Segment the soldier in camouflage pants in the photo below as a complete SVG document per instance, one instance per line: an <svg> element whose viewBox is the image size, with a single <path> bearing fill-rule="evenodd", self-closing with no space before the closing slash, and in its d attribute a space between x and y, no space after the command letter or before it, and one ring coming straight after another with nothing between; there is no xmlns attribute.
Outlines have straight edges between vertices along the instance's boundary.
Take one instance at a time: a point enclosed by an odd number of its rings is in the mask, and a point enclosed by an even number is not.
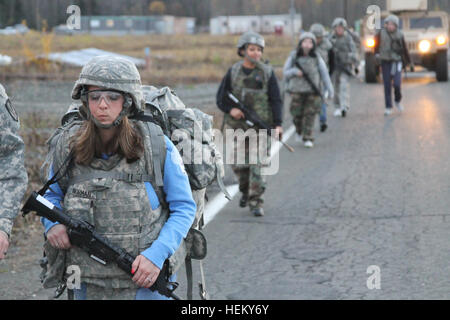
<svg viewBox="0 0 450 320"><path fill-rule="evenodd" d="M333 83L335 90L334 104L335 108L334 116L338 117L340 116L345 117L350 107L350 88L349 81L352 74L353 65L357 65L358 61L358 56L355 44L351 34L347 30L347 23L345 19L341 18L336 18L332 24L333 31L330 38L331 44L332 42L335 61L335 67L332 76Z"/></svg>
<svg viewBox="0 0 450 320"><path fill-rule="evenodd" d="M292 51L285 63L283 72L287 85L287 90L292 96L290 109L296 129L296 141L303 140L304 146L309 148L313 147L313 128L316 114L320 113L323 91L328 91L331 98L334 93L333 87L330 80L327 67L320 55L316 50L316 39L313 33L308 32L304 32L300 37L296 50Z"/></svg>
<svg viewBox="0 0 450 320"><path fill-rule="evenodd" d="M71 164L59 178L44 194L44 198L59 208L63 208L72 217L86 221L95 227L96 231L113 243L135 257L129 273L125 272L113 262L100 263L87 252L76 246L72 246L65 226L42 218L47 241L44 247L50 266L49 273L44 279L44 286L51 287L65 283L64 273L67 266L79 266L81 287L74 289L74 299L168 299L156 291L148 290L155 282L168 258L180 247L195 218L196 206L180 154L174 145L156 124L128 119L144 110L144 100L139 72L133 63L123 58L100 56L92 59L84 66L72 92L72 99L82 101L83 120L70 122L58 129L49 144L49 153L46 161L49 165L47 176L51 177L68 159L72 159ZM156 193L164 186L164 198L159 198ZM170 275L170 281L175 281L176 273ZM158 176L162 181L157 187Z"/></svg>
<svg viewBox="0 0 450 320"><path fill-rule="evenodd" d="M316 115L320 112L321 108L321 101L320 97L312 94L292 93L292 100L290 108L290 112L293 116L293 120L297 133L302 135L304 141L314 141L313 133L314 123Z"/></svg>
<svg viewBox="0 0 450 320"><path fill-rule="evenodd" d="M13 222L19 210L21 201L26 190L28 179L26 170L24 166L24 142L18 134L19 126L19 119L2 85L0 83L0 191L0 201L1 205L0 210L0 260L4 258L9 246L9 237L11 233Z"/></svg>
<svg viewBox="0 0 450 320"><path fill-rule="evenodd" d="M262 36L253 32L247 32L240 37L237 47L239 56L245 58L234 64L228 71L219 87L216 98L218 107L225 113L224 118L226 125L234 130L239 129L247 133L249 129L254 130L246 123L244 114L227 96L227 92L231 92L236 97L248 108L252 110L268 125L275 129L275 135L281 137L282 131L282 102L277 80L271 66L261 62L261 57L264 46L264 40ZM263 216L263 195L266 188L266 178L261 173L262 167L261 158L255 163L247 160L267 147L266 156L270 147L270 141L263 141L259 138L255 149L251 137L248 142L242 142L233 146L235 153L245 154L246 161L242 163L233 163L232 168L239 181L239 188L242 194L240 202L241 207L249 206L251 213L255 216Z"/></svg>

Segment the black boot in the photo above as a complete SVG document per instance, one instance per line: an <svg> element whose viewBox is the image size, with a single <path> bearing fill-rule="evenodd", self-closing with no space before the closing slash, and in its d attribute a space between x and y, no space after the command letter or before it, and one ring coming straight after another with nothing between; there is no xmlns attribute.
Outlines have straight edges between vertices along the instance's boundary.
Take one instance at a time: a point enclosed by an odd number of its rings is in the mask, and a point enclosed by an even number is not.
<svg viewBox="0 0 450 320"><path fill-rule="evenodd" d="M243 193L240 200L239 205L239 206L243 208L247 206L248 202L248 194Z"/></svg>
<svg viewBox="0 0 450 320"><path fill-rule="evenodd" d="M320 131L323 132L325 132L327 128L328 127L326 123L322 123L320 127Z"/></svg>

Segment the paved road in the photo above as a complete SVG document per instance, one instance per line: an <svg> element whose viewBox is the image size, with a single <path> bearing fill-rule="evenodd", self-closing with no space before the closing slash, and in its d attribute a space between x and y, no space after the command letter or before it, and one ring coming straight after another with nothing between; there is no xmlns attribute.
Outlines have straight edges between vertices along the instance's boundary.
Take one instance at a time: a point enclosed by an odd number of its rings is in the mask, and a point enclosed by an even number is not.
<svg viewBox="0 0 450 320"><path fill-rule="evenodd" d="M449 83L436 83L429 72L415 75L404 83L404 111L385 118L381 84L368 85L355 80L351 84L352 102L348 118L329 118L329 131L320 134L316 128L316 146L310 150L297 145L295 155L282 150L280 156L281 169L277 175L270 177L266 194L265 217L253 218L247 210L238 207L239 195L204 229L209 241L209 254L205 262L207 285L213 299L450 299L450 293L450 148L450 130ZM380 271L380 289L369 290L367 267L377 265ZM292 137L289 142L295 144Z"/></svg>
<svg viewBox="0 0 450 320"><path fill-rule="evenodd" d="M316 146L310 151L297 144L294 155L281 149L280 158L281 167L278 174L269 178L264 217L255 219L247 210L238 208L238 196L233 199L205 229L208 240L209 252L205 262L207 287L212 299L450 299L450 293L450 240L450 172L449 168L450 138L449 83L437 83L429 72L415 75L404 83L404 113L383 117L382 84L367 85L355 79L351 85L352 103L348 118L334 119L330 108L329 130L323 134L316 131ZM32 235L10 250L8 259L0 263L0 299L46 299L52 290L42 290L37 277L41 269L35 264L41 253L41 236ZM372 265L379 266L381 274L381 289L368 290L366 283L368 277L367 268ZM185 277L182 269L178 278L182 285L176 292L183 297L185 293ZM195 282L200 277L194 262Z"/></svg>

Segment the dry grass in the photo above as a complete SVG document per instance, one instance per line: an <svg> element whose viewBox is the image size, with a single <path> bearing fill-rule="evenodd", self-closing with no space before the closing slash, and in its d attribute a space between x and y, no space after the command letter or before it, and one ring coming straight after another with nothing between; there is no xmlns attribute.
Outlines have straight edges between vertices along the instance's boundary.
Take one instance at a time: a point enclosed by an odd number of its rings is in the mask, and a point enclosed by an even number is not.
<svg viewBox="0 0 450 320"><path fill-rule="evenodd" d="M13 66L3 67L9 77L18 76L32 76L44 78L52 77L67 79L74 79L78 74L80 70L76 68L69 68L48 62L46 59L38 58L52 52L62 52L92 47L140 58L145 58L144 47L151 47L152 67L148 70L141 70L141 76L145 82L157 85L171 85L219 81L230 66L239 59L237 55L235 46L237 42L238 36L213 36L204 34L196 35L176 35L170 36L160 35L138 36L105 36L101 37L88 35L65 36L42 32L31 31L27 34L19 36L0 36L1 48L0 52L13 57L16 62ZM266 48L264 54L264 58L269 60L277 69L281 68L292 47L290 38L268 35L266 39Z"/></svg>
<svg viewBox="0 0 450 320"><path fill-rule="evenodd" d="M16 78L15 77L44 79L62 79L73 80L77 78L80 72L80 68L70 68L52 63L42 57L51 52L62 52L92 47L140 58L145 58L144 47L151 47L152 65L149 70L140 70L143 82L155 85L168 85L172 87L181 84L191 84L220 81L230 66L239 59L236 53L237 36L184 35L174 36L166 36L160 35L116 37L117 36L100 37L88 35L67 36L55 35L50 33L31 31L25 35L15 36L8 36L0 35L0 53L13 57L13 65L0 67L0 77ZM25 198L34 190L38 190L42 185L40 178L40 168L47 151L46 141L59 123L59 119L53 119L38 113L28 113L21 118L21 134L26 146L26 153L25 164L29 179L28 189ZM263 57L270 60L279 77L284 61L292 49L290 38L271 36L266 36L266 47ZM31 233L43 231L38 218L34 215L29 215L25 218L17 218L13 229L14 239L28 238ZM220 127L222 114L214 110L215 127Z"/></svg>

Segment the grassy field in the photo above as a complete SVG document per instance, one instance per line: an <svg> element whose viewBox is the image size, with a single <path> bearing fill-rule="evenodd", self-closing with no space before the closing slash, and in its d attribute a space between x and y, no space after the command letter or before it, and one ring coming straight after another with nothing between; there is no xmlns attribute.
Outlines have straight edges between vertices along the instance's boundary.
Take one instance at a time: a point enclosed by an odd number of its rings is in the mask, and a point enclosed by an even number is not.
<svg viewBox="0 0 450 320"><path fill-rule="evenodd" d="M144 47L150 47L152 60L149 70L141 70L142 79L146 82L158 85L170 85L195 83L214 82L219 81L230 66L239 59L235 47L239 36L213 36L205 34L195 35L174 35L170 36L162 35L134 36L100 36L84 35L64 36L41 32L32 31L27 34L15 36L0 36L0 54L5 54L11 56L15 62L12 66L0 67L4 73L12 77L36 76L43 78L51 78L74 79L79 73L79 68L71 68L51 63L43 59L37 59L51 52L63 52L92 47L140 58L145 58ZM266 47L263 57L269 60L276 70L278 76L281 76L281 69L284 62L292 48L291 38L272 35L266 35Z"/></svg>

